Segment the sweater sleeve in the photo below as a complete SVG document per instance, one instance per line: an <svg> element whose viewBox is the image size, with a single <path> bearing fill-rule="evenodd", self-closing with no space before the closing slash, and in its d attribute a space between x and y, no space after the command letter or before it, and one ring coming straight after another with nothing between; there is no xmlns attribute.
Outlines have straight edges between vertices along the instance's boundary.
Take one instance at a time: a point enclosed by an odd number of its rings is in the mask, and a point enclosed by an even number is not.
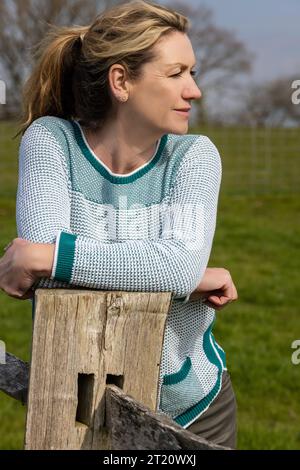
<svg viewBox="0 0 300 470"><path fill-rule="evenodd" d="M67 284L105 290L145 291L156 292L173 292L175 299L188 296L196 287L204 274L210 254L215 228L218 196L221 177L221 161L217 149L207 137L199 136L181 162L171 192L168 206L164 212L162 237L157 240L138 239L107 243L88 237L72 233L70 229L70 202L68 194L68 184L63 162L62 149L50 133L41 131L39 138L35 132L34 141L30 141L30 134L24 139L21 154L17 217L20 236L39 242L55 242L55 258L51 276L52 280Z"/></svg>
<svg viewBox="0 0 300 470"><path fill-rule="evenodd" d="M25 132L21 140L19 151L19 164L18 183L16 199L16 224L18 237L22 238L35 243L55 243L58 230L70 231L70 204L68 190L68 174L66 162L59 144L50 132L41 124L34 122ZM68 283L50 280L45 277L36 282L35 287L61 287L68 288Z"/></svg>

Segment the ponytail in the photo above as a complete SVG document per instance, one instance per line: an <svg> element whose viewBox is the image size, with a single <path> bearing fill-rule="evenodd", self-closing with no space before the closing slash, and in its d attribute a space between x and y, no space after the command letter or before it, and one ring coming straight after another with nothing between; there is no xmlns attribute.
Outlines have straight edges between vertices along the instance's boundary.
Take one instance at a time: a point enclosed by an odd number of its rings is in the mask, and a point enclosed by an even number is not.
<svg viewBox="0 0 300 470"><path fill-rule="evenodd" d="M17 135L25 132L26 128L35 120L40 117L46 115L51 115L68 119L72 117L74 113L74 103L72 85L72 79L75 63L81 48L83 38L89 27L61 27L53 26L44 39L39 43L35 54L37 62L23 89L23 110L20 130Z"/></svg>

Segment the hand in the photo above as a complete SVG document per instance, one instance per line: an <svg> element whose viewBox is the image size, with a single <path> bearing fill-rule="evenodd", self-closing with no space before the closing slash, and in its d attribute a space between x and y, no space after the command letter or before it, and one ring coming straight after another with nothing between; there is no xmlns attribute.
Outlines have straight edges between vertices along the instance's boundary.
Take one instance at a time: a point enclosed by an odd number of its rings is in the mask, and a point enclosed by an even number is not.
<svg viewBox="0 0 300 470"><path fill-rule="evenodd" d="M190 300L202 298L203 303L216 310L220 310L233 301L237 300L238 296L236 288L233 282L229 271L223 268L207 268L200 283L190 296Z"/></svg>
<svg viewBox="0 0 300 470"><path fill-rule="evenodd" d="M28 241L21 238L16 238L4 248L5 254L0 260L0 289L12 297L22 300L33 298L34 293L31 288L39 277L34 273L33 267L33 262L35 258L33 254L33 249L37 244Z"/></svg>

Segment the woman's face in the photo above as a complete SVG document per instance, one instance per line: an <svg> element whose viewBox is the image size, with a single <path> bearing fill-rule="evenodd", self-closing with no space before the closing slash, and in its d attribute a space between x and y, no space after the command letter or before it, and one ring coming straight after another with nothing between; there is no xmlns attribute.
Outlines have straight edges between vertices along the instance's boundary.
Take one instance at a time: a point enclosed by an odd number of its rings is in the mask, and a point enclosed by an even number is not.
<svg viewBox="0 0 300 470"><path fill-rule="evenodd" d="M196 84L192 73L195 69L196 60L190 40L186 34L178 32L173 32L158 41L154 47L157 53L157 58L143 67L143 77L136 82L127 82L129 94L129 98L122 111L122 117L139 129L148 129L154 134L172 133L177 134L186 134L188 129L189 114L176 111L182 109L191 107L192 100L201 98L201 92Z"/></svg>

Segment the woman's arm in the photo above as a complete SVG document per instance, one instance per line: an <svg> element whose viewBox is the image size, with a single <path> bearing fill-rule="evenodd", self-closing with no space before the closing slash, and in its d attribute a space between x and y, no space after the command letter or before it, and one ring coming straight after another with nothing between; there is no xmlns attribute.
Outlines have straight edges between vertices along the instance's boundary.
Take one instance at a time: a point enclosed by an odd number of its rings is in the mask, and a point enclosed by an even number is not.
<svg viewBox="0 0 300 470"><path fill-rule="evenodd" d="M178 297L186 296L195 289L202 278L206 268L209 257L214 234L221 173L221 164L219 155L215 147L208 138L199 137L183 160L178 172L171 196L170 203L173 217L165 217L163 238L156 240L129 240L124 242L106 243L80 235L72 234L70 228L70 204L63 152L53 135L41 125L37 124L24 134L20 156L20 174L17 203L17 216L18 236L37 243L55 243L54 257L56 261L51 273L51 278L67 284L110 290L149 291L172 291ZM49 272L49 266L41 266L41 271Z"/></svg>
<svg viewBox="0 0 300 470"><path fill-rule="evenodd" d="M55 244L38 244L32 243L20 238L15 238L4 250L6 253L4 257L0 259L0 288L5 291L8 295L24 300L33 297L33 293L30 288L39 277L50 276L52 270L55 248ZM194 291L190 294L190 300L197 300L201 299L207 305L217 310L220 310L233 301L238 299L237 292L229 271L223 268L206 268L201 281Z"/></svg>

